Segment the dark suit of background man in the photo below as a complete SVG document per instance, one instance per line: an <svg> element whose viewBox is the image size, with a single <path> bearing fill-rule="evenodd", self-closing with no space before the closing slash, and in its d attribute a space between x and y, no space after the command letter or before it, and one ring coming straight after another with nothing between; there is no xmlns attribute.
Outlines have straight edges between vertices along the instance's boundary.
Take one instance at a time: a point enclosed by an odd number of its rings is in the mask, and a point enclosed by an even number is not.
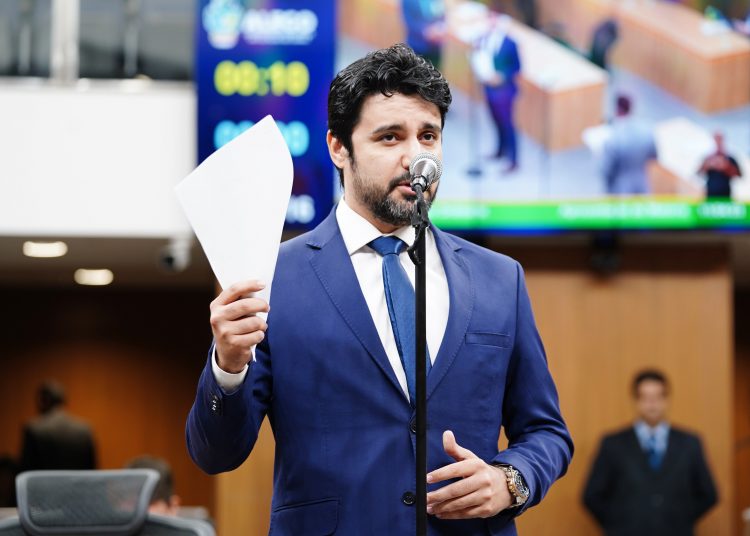
<svg viewBox="0 0 750 536"><path fill-rule="evenodd" d="M195 462L209 474L232 470L244 461L252 449L264 417L269 417L276 441L271 527L273 535L404 535L416 533L415 497L414 318L413 266L403 246L415 240L410 221L415 198L410 186L409 163L421 151L442 157L442 131L451 96L447 82L432 65L403 44L371 53L343 69L332 82L328 100L328 147L345 189L342 201L316 229L282 244L278 258L267 325L256 313L269 310L265 301L247 296L262 287L252 280L225 289L212 304L211 322L214 340L187 423L188 448ZM519 263L431 227L427 232L427 362L429 531L431 535L516 535L513 517L540 501L553 482L564 473L572 455L572 443L560 413L556 391L533 317ZM501 426L510 440L507 450L497 451ZM438 187L435 183L424 195L431 203Z"/></svg>
<svg viewBox="0 0 750 536"><path fill-rule="evenodd" d="M516 78L521 69L521 65L516 42L509 35L511 20L506 14L492 17L489 32L479 40L478 46L479 52L491 59L491 73L482 80L488 105L497 133L497 148L493 158L506 158L508 162L505 171L510 172L516 169L518 164L517 147L517 136L515 127L513 110L515 99L518 93Z"/></svg>
<svg viewBox="0 0 750 536"><path fill-rule="evenodd" d="M584 503L608 536L692 536L695 523L716 503L717 495L698 437L670 425L666 419L668 384L663 374L657 371L647 370L637 375L633 386L638 418L635 424L604 438L590 474L584 493Z"/></svg>
<svg viewBox="0 0 750 536"><path fill-rule="evenodd" d="M66 413L63 408L65 404L65 395L63 387L55 382L46 382L38 389L37 402L40 415L25 426L20 461L20 470L55 470L59 469L80 470L96 468L96 455L93 435L90 426L81 420Z"/></svg>

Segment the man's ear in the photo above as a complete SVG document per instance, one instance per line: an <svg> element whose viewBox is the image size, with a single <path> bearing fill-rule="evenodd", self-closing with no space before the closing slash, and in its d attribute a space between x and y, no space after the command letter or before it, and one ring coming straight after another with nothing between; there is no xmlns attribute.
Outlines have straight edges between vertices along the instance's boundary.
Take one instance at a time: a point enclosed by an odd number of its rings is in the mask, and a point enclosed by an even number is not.
<svg viewBox="0 0 750 536"><path fill-rule="evenodd" d="M334 165L339 169L343 169L346 162L349 158L349 151L344 147L343 143L328 130L326 138L330 157Z"/></svg>

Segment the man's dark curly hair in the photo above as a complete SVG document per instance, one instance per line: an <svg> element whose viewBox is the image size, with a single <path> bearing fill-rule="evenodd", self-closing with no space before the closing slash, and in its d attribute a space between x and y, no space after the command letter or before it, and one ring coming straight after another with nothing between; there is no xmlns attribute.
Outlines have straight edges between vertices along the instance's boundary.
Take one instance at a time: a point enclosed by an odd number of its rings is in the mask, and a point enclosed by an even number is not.
<svg viewBox="0 0 750 536"><path fill-rule="evenodd" d="M397 44L390 47L372 52L351 64L338 73L331 84L328 97L328 126L333 136L337 138L349 152L350 159L355 158L352 143L352 133L359 120L362 105L365 99L373 94L380 93L388 97L398 93L405 95L416 95L428 102L435 104L439 109L443 126L452 98L448 84L442 75L430 62L416 54L411 48L404 44ZM339 176L343 187L343 170L339 169Z"/></svg>

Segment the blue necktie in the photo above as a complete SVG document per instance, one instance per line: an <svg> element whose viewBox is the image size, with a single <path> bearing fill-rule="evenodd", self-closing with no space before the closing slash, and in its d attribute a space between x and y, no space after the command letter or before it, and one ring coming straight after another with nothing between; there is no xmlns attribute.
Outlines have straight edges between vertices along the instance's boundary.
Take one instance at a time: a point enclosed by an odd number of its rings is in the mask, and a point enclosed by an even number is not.
<svg viewBox="0 0 750 536"><path fill-rule="evenodd" d="M385 295L392 327L397 347L406 376L408 391L412 407L416 404L415 339L415 292L399 259L399 254L405 249L406 245L402 240L393 236L382 236L369 243L370 247L383 257L382 266ZM430 371L431 363L428 350L426 356L426 371Z"/></svg>
<svg viewBox="0 0 750 536"><path fill-rule="evenodd" d="M652 433L648 438L647 447L647 455L649 464L652 469L656 470L660 467L662 459L662 454L657 447L656 433Z"/></svg>

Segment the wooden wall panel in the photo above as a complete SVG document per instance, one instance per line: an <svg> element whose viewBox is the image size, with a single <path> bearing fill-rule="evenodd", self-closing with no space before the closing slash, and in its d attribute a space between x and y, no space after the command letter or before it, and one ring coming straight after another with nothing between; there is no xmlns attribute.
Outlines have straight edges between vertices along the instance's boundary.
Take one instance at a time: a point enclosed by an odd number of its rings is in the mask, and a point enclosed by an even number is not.
<svg viewBox="0 0 750 536"><path fill-rule="evenodd" d="M22 424L35 415L35 391L42 380L54 378L63 383L67 390L70 412L88 421L93 426L98 450L99 468L120 468L129 460L141 454L150 454L166 458L173 467L176 490L186 505L213 506L213 482L190 461L185 447L184 432L185 419L191 405L210 339L210 329L207 322L211 288L206 291L161 291L119 292L102 289L63 290L55 289L0 289L0 347L4 348L0 362L0 454L17 455L20 449Z"/></svg>

